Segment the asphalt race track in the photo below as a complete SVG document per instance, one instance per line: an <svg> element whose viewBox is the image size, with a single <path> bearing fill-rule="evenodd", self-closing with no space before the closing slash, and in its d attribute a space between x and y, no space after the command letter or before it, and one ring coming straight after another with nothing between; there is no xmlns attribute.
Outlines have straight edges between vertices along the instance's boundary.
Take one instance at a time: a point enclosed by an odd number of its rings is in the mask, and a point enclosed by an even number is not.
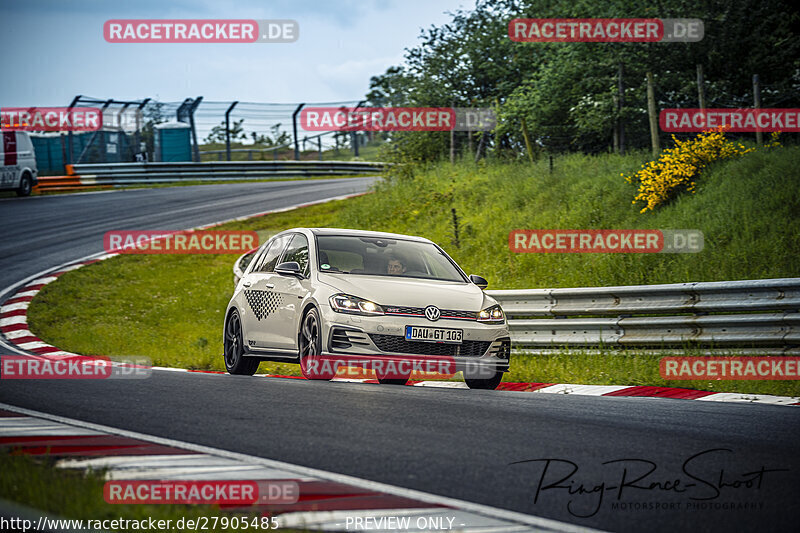
<svg viewBox="0 0 800 533"><path fill-rule="evenodd" d="M80 194L39 196L0 199L0 289L47 268L103 251L103 233L112 230L179 230L237 217L343 195L364 192L376 178L283 181L138 189Z"/></svg>
<svg viewBox="0 0 800 533"><path fill-rule="evenodd" d="M621 398L321 382L287 379L157 371L147 380L0 381L0 402L78 419L350 475L497 507L612 531L783 531L796 529L800 512L796 503L800 482L800 410L794 407L645 398ZM364 190L370 181L349 179L170 188L95 194L0 200L0 288L40 271L102 250L102 234L110 229L180 229L242 215Z"/></svg>

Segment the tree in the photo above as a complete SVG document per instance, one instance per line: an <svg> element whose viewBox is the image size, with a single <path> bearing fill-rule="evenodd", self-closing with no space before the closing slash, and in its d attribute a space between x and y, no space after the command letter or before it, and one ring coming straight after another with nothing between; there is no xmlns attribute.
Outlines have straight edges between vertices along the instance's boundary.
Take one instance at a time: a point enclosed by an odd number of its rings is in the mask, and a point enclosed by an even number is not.
<svg viewBox="0 0 800 533"><path fill-rule="evenodd" d="M645 74L649 71L655 74L657 107L697 107L696 64L703 64L707 82L706 91L709 107L752 106L752 74L761 75L763 107L797 107L800 102L800 40L797 33L800 13L789 0L743 0L734 3L726 0L665 0L655 3L638 0L611 0L601 3L590 0L477 0L474 10L458 10L447 24L422 30L419 45L407 50L404 63L372 78L367 99L374 105L493 107L496 101L501 111L498 130L486 140L496 152L522 150L521 121L524 117L535 143L549 150L604 151L611 147L613 125L618 118L624 120L628 147L649 147L646 107ZM691 43L519 43L508 38L508 22L514 18L698 18L704 22L704 40ZM439 132L392 134L396 158L410 160L431 160L447 154L450 134ZM625 105L620 112L615 107L618 65L624 65Z"/></svg>
<svg viewBox="0 0 800 533"><path fill-rule="evenodd" d="M213 127L204 141L206 143L222 143L226 142L226 131L225 122L223 119L220 124ZM246 140L246 135L243 130L243 125L244 119L241 119L232 123L230 130L230 139L233 141L239 139Z"/></svg>

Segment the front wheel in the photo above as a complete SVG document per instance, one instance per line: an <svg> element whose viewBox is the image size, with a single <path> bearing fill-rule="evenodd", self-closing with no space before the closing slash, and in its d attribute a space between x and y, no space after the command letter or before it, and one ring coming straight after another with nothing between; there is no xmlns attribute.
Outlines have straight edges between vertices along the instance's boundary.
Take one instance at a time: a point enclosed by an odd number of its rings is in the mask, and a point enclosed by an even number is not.
<svg viewBox="0 0 800 533"><path fill-rule="evenodd" d="M260 363L259 359L252 357L245 357L244 352L243 337L241 320L238 312L234 309L230 314L226 322L224 334L224 360L226 369L230 374L241 375L248 375L252 376L256 371Z"/></svg>
<svg viewBox="0 0 800 533"><path fill-rule="evenodd" d="M312 307L303 317L298 335L299 357L301 372L306 379L313 380L330 380L336 375L336 369L327 361L321 357L322 349L322 329L318 311Z"/></svg>
<svg viewBox="0 0 800 533"><path fill-rule="evenodd" d="M31 176L28 173L24 173L21 178L20 183L15 193L19 196L29 196L31 193L33 184Z"/></svg>
<svg viewBox="0 0 800 533"><path fill-rule="evenodd" d="M473 378L465 378L465 382L470 389L476 389L495 390L502 380L503 375L503 371L497 371L492 377L483 379Z"/></svg>

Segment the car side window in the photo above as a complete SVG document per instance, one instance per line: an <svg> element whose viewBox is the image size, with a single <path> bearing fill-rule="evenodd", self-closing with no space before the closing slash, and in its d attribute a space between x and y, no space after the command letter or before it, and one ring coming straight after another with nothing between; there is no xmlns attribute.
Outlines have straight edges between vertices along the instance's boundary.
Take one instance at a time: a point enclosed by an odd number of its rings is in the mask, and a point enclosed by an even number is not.
<svg viewBox="0 0 800 533"><path fill-rule="evenodd" d="M288 262L293 261L298 263L304 276L308 276L309 272L309 246L307 238L301 234L296 234L293 238L283 257L282 262Z"/></svg>
<svg viewBox="0 0 800 533"><path fill-rule="evenodd" d="M285 235L276 239L271 245L264 255L259 265L254 268L253 272L273 272L278 260L292 235Z"/></svg>
<svg viewBox="0 0 800 533"><path fill-rule="evenodd" d="M264 258L268 252L271 247L273 243L271 243L264 246L264 248L258 251L252 261L252 268L251 272L257 272Z"/></svg>

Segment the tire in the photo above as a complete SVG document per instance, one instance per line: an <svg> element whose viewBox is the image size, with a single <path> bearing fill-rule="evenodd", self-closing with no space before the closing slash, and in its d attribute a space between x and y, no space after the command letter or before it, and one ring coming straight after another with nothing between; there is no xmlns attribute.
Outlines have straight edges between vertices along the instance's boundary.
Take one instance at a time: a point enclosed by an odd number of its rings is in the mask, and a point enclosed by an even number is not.
<svg viewBox="0 0 800 533"><path fill-rule="evenodd" d="M31 176L26 171L22 176L18 187L16 190L17 195L22 197L29 196L32 191L33 184Z"/></svg>
<svg viewBox="0 0 800 533"><path fill-rule="evenodd" d="M301 321L298 335L299 361L301 372L306 379L311 380L318 380L329 381L335 376L336 370L326 366L320 356L322 352L322 325L317 309L312 307L306 312Z"/></svg>
<svg viewBox="0 0 800 533"><path fill-rule="evenodd" d="M244 354L244 348L241 321L238 311L234 309L229 315L225 323L224 338L224 360L226 369L230 374L237 375L247 375L252 376L258 368L260 360L254 357L246 357Z"/></svg>
<svg viewBox="0 0 800 533"><path fill-rule="evenodd" d="M503 376L503 371L496 371L493 377L484 379L472 378L465 378L465 382L470 389L474 389L495 390L501 381Z"/></svg>

